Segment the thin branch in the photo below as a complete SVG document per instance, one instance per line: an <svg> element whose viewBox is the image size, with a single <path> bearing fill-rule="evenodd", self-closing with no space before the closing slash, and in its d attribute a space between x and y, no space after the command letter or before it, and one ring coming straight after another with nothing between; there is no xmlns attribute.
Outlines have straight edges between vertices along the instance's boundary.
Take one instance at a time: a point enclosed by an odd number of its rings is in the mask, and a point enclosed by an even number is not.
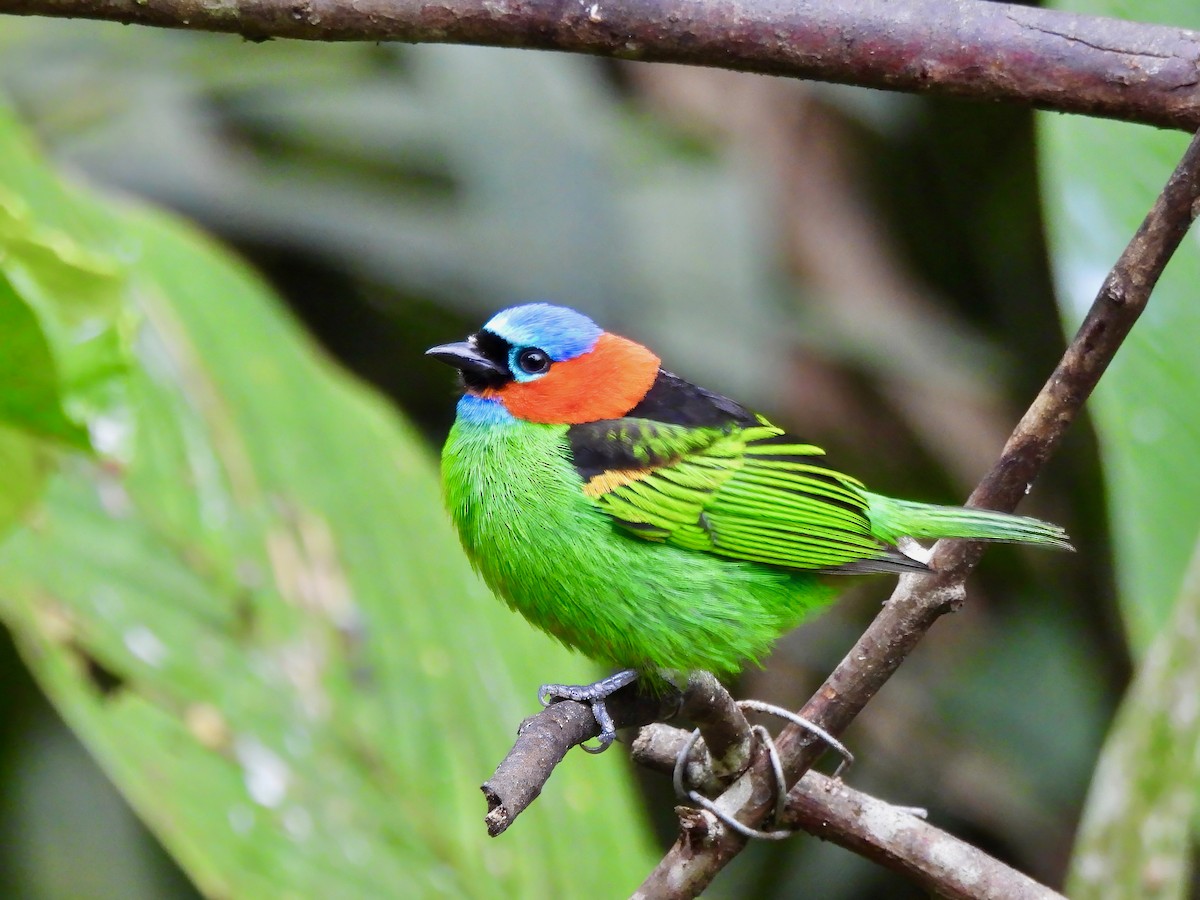
<svg viewBox="0 0 1200 900"><path fill-rule="evenodd" d="M600 730L589 705L570 701L560 701L520 723L516 742L489 780L480 787L489 805L485 823L491 836L499 836L536 799L553 770L571 748L596 736ZM638 693L632 685L609 698L606 705L618 728L631 727L669 718L678 708L678 697L649 697Z"/></svg>
<svg viewBox="0 0 1200 900"><path fill-rule="evenodd" d="M1107 277L1091 309L1051 377L1015 429L996 464L971 495L969 505L1012 511L1058 444L1147 303L1151 291L1194 218L1200 198L1200 135L1194 138L1157 201ZM966 541L939 541L931 558L935 573L928 576L904 576L880 614L800 713L835 735L841 733L894 672L938 618L963 601L963 581L982 555L984 544ZM745 844L743 837L717 824L700 844L685 832L643 884L638 896L662 898L696 897ZM723 811L752 827L761 822L772 802L769 773L764 762L758 761L717 801ZM790 784L802 777L824 748L802 730L789 725L777 740Z"/></svg>
<svg viewBox="0 0 1200 900"><path fill-rule="evenodd" d="M0 13L98 19L124 23L234 33L253 40L276 38L454 43L556 50L629 59L709 66L912 92L933 92L987 101L997 100L1194 131L1200 127L1200 32L977 0L711 0L633 0L615 3L603 0L299 0L0 0Z"/></svg>
<svg viewBox="0 0 1200 900"><path fill-rule="evenodd" d="M925 822L910 811L884 802L846 786L842 781L810 770L789 794L783 826L799 829L843 847L902 874L941 897L962 900L983 896L1027 900L1061 900L1061 895L955 837ZM677 755L688 739L688 733L661 723L643 727L630 752L636 763L669 775ZM689 810L689 828L694 838L701 827L708 832L717 822L715 817Z"/></svg>

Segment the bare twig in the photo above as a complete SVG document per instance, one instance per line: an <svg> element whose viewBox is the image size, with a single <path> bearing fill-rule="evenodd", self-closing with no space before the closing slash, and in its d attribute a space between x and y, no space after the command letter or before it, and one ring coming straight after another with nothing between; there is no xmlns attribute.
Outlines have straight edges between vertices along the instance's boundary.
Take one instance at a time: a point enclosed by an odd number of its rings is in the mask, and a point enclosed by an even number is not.
<svg viewBox="0 0 1200 900"><path fill-rule="evenodd" d="M914 816L910 811L891 805L850 788L838 780L810 770L790 793L783 823L839 845L898 872L945 898L1005 897L1020 900L1053 900L1062 896L968 844ZM644 727L632 746L632 756L636 763L669 775L677 754L689 738L686 732L661 723ZM710 819L704 823L710 834L720 825Z"/></svg>
<svg viewBox="0 0 1200 900"><path fill-rule="evenodd" d="M570 748L598 735L600 730L589 705L570 701L559 701L521 723L516 742L489 780L480 787L489 803L485 821L490 835L494 837L504 832L524 809L535 800L554 769ZM667 719L678 707L678 697L651 697L640 693L632 685L611 696L606 704L618 729Z"/></svg>
<svg viewBox="0 0 1200 900"><path fill-rule="evenodd" d="M638 0L613 4L599 0L268 0L0 0L0 13L101 19L125 23L234 33L255 40L277 37L331 41L353 40L458 43L559 50L629 59L702 65L906 91L949 94L981 100L1014 101L1038 107L1192 130L1200 128L1200 34L1185 30L977 0L791 0L713 0Z"/></svg>
<svg viewBox="0 0 1200 900"><path fill-rule="evenodd" d="M970 505L1012 510L1058 444L1143 309L1158 278L1192 222L1200 196L1200 135L1196 136L1156 202L1105 281L1095 302L1051 377L1015 429L996 464L968 499ZM966 541L941 541L934 547L932 576L904 576L883 610L801 712L801 716L838 735L876 693L934 623L963 600L963 581L981 557L984 545ZM640 897L695 897L744 845L744 838L729 830L711 829L703 843L692 841L685 832L643 884ZM751 827L762 821L770 806L770 774L760 760L718 800L723 810ZM790 784L800 778L824 747L799 728L789 727L777 739Z"/></svg>

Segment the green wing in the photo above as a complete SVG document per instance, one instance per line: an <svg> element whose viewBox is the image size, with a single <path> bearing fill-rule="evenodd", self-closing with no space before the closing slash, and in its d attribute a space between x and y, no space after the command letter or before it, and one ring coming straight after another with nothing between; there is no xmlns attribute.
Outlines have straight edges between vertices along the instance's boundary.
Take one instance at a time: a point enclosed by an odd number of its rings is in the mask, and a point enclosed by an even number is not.
<svg viewBox="0 0 1200 900"><path fill-rule="evenodd" d="M767 422L748 427L700 428L627 417L574 427L571 442L586 494L623 528L643 539L667 542L681 547L789 569L834 572L922 571L925 567L873 535L864 488L857 480L822 465L823 449L799 442Z"/></svg>

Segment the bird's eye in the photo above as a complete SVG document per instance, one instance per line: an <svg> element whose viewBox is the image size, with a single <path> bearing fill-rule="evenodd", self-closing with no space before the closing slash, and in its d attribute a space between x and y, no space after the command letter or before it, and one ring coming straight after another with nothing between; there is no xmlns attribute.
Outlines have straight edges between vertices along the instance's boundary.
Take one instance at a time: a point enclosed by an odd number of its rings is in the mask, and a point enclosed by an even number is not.
<svg viewBox="0 0 1200 900"><path fill-rule="evenodd" d="M516 360L519 368L525 373L531 375L541 374L547 371L551 364L551 359L545 351L537 348L526 348L519 353Z"/></svg>

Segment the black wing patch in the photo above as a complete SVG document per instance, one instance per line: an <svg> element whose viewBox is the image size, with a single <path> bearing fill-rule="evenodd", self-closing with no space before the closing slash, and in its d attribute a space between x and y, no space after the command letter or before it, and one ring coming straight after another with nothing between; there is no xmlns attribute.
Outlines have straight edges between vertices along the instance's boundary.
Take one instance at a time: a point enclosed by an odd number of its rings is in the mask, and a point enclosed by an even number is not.
<svg viewBox="0 0 1200 900"><path fill-rule="evenodd" d="M733 425L747 427L760 424L757 416L733 400L693 384L661 368L648 394L626 416L632 418L648 419L669 424L697 427L718 428Z"/></svg>

